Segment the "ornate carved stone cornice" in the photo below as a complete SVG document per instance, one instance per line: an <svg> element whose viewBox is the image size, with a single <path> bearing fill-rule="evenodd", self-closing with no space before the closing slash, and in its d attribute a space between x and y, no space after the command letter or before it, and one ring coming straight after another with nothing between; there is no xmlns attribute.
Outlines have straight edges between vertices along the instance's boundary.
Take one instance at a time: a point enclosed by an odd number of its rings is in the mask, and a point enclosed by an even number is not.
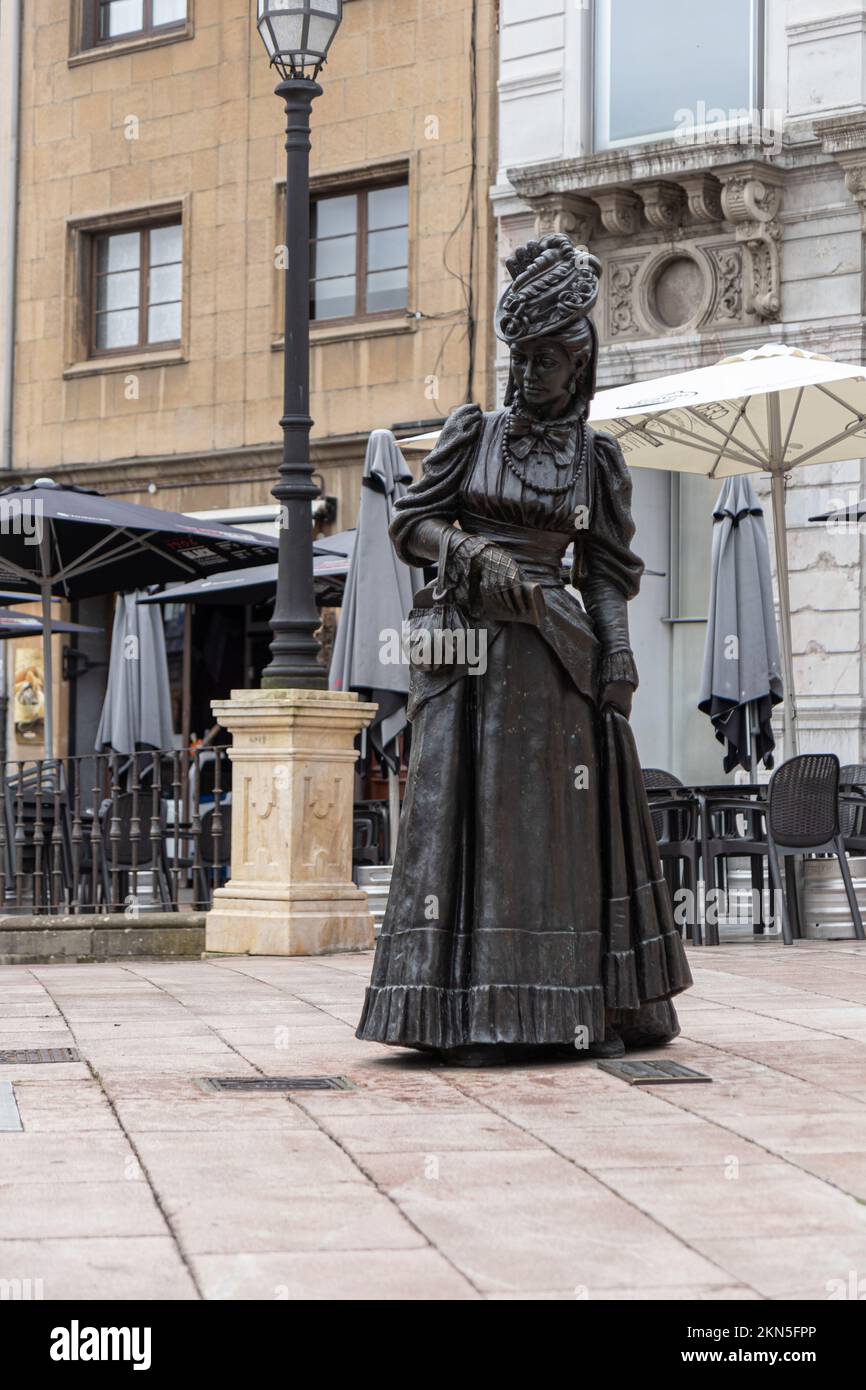
<svg viewBox="0 0 866 1390"><path fill-rule="evenodd" d="M536 233L539 237L556 233L565 233L577 246L587 246L598 220L598 208L592 201L569 194L545 194L531 201L536 220Z"/></svg>
<svg viewBox="0 0 866 1390"><path fill-rule="evenodd" d="M781 227L776 218L782 199L782 173L770 166L754 161L750 161L720 172L722 210L727 220L733 224L737 241L745 245L750 252L751 272L745 283L745 309L763 320L777 319L781 311L780 260Z"/></svg>
<svg viewBox="0 0 866 1390"><path fill-rule="evenodd" d="M860 209L861 229L866 233L866 114L823 118L814 121L814 130L821 142L823 152L833 157L844 173L845 185Z"/></svg>
<svg viewBox="0 0 866 1390"><path fill-rule="evenodd" d="M644 270L654 274L660 263L647 256L654 246L680 246L683 254L705 262L715 283L715 302L708 312L707 323L735 317L744 322L773 321L781 313L780 264L781 228L777 218L782 196L785 163L761 145L658 143L651 146L604 152L573 160L558 160L511 170L507 174L517 194L535 211L537 235L563 230L584 245L592 238L627 242L637 258L627 271L622 264L608 304L611 334L641 333L639 298L652 293L644 283ZM605 255L617 256L619 246L604 246ZM866 160L862 187L866 198ZM637 299L632 307L632 284ZM571 229L579 225L579 238Z"/></svg>

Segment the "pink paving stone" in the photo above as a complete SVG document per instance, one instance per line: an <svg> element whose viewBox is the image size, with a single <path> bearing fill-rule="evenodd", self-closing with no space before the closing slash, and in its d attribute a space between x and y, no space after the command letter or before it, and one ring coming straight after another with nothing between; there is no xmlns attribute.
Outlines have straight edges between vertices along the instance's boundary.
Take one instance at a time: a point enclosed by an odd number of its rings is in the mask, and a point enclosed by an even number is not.
<svg viewBox="0 0 866 1390"><path fill-rule="evenodd" d="M51 1271L52 1297L345 1299L720 1300L830 1296L827 1284L863 1267L866 1170L866 997L866 949L844 943L760 944L691 951L697 986L683 1001L684 1035L663 1054L709 1073L712 1085L639 1091L600 1071L591 1060L474 1072L440 1067L412 1051L361 1044L353 1036L372 957L203 960L106 966L11 968L0 980L0 1036L35 1043L59 1035L98 1065L98 1081L85 1063L14 1070L25 1132L0 1134L0 1180L22 1194L5 1226L0 1201L0 1270ZM355 1082L356 1091L275 1096L210 1096L196 1088L195 1077L210 1075L341 1074ZM740 1166L736 1181L722 1175L730 1158ZM71 1021L67 1032L54 999Z"/></svg>

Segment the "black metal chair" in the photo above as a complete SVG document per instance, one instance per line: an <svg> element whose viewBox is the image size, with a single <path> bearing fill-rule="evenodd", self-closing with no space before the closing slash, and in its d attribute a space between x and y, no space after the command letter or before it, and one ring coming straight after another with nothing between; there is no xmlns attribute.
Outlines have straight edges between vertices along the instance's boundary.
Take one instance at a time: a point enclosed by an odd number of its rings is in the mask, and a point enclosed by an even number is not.
<svg viewBox="0 0 866 1390"><path fill-rule="evenodd" d="M863 794L855 793L840 796L840 830L846 850L851 855L866 855L866 765L843 765L840 770L840 784L863 787Z"/></svg>
<svg viewBox="0 0 866 1390"><path fill-rule="evenodd" d="M866 939L841 833L839 793L840 767L838 758L833 754L805 754L791 758L776 769L769 782L767 822L767 839L770 873L780 911L784 944L792 944L794 935L802 936L795 870L795 858L810 854L835 854L838 859L857 939ZM780 862L783 858L785 862L786 888L790 906L782 889Z"/></svg>
<svg viewBox="0 0 866 1390"><path fill-rule="evenodd" d="M688 927L694 944L701 945L703 940L698 898L698 866L700 851L698 804L694 797L685 790L681 781L673 774L661 769L645 768L642 772L644 785L648 793L652 823L659 853L674 903L679 889L688 891L689 915ZM669 790L673 794L665 797L655 794Z"/></svg>
<svg viewBox="0 0 866 1390"><path fill-rule="evenodd" d="M723 884L719 870L732 858L746 858L750 860L753 901L757 903L757 913L753 915L753 927L757 935L764 931L763 909L764 872L762 863L768 852L765 824L766 816L766 803L749 798L701 795L700 799L701 853L704 871L705 896L727 887L727 878ZM705 900L705 926L708 944L719 945L718 916L718 898L715 911L708 911Z"/></svg>

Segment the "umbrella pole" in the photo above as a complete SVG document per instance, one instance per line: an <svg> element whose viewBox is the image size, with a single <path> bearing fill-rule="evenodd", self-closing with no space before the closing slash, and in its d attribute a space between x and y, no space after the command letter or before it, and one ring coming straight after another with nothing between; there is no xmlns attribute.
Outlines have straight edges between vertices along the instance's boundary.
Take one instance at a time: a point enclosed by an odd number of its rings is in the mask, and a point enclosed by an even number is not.
<svg viewBox="0 0 866 1390"><path fill-rule="evenodd" d="M750 781L754 785L757 780L757 742L758 728L756 702L750 701L747 708L748 712L749 746Z"/></svg>
<svg viewBox="0 0 866 1390"><path fill-rule="evenodd" d="M785 510L785 476L781 469L773 469L771 475L774 534L780 619L780 638L784 696L784 723L785 757L795 756L798 752L792 647L790 597Z"/></svg>
<svg viewBox="0 0 866 1390"><path fill-rule="evenodd" d="M52 659L51 594L51 580L44 577L41 581L42 603L42 618L44 728L44 755L46 760L54 758L53 668Z"/></svg>
<svg viewBox="0 0 866 1390"><path fill-rule="evenodd" d="M393 771L389 766L388 773L389 834L389 861L393 865L395 857L397 841L399 832L400 812L400 784L399 771Z"/></svg>

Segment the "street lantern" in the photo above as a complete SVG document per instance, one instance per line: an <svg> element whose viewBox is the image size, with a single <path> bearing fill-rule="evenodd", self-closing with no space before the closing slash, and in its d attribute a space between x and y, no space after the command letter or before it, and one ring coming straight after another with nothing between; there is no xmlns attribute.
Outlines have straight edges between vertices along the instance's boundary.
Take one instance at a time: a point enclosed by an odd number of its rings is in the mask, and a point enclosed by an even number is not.
<svg viewBox="0 0 866 1390"><path fill-rule="evenodd" d="M342 13L342 0L258 0L258 27L273 66L277 68L284 78L304 75L307 69L312 69L310 76L315 77L325 62L328 50L341 21Z"/></svg>
<svg viewBox="0 0 866 1390"><path fill-rule="evenodd" d="M310 223L309 168L311 105L322 89L314 79L323 64L342 16L342 0L258 0L258 26L272 65L283 78L275 90L286 106L286 266L284 272L284 347L283 448L278 480L271 494L281 503L277 587L271 622L271 660L262 675L262 688L323 688L328 682L318 659L319 644L314 635L320 621L315 601L311 502L319 496L310 459L309 374L310 268Z"/></svg>

